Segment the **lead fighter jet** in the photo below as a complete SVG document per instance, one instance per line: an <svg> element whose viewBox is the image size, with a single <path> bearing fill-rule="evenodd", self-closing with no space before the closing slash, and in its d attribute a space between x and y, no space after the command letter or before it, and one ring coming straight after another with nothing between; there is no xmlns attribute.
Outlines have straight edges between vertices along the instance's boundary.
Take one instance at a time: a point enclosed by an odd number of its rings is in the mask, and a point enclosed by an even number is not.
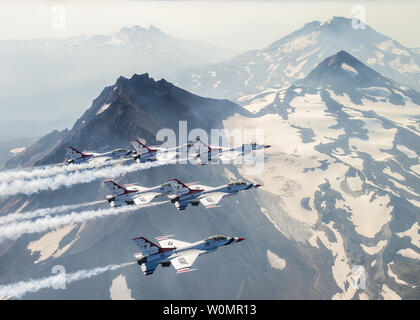
<svg viewBox="0 0 420 320"><path fill-rule="evenodd" d="M218 247L223 246L242 241L245 238L233 237L229 237L221 235L215 235L194 243L185 242L169 238L170 236L157 237L159 245L152 242L143 237L138 237L133 239L136 245L140 248L140 252L133 254L142 270L144 275L151 275L160 263L164 267L169 267L171 263L177 272L178 273L182 273L197 270L191 268L196 259L200 256L206 254L216 251Z"/></svg>
<svg viewBox="0 0 420 320"><path fill-rule="evenodd" d="M105 184L111 192L111 195L107 195L107 200L112 207L116 207L126 205L131 205L135 204L137 205L150 203L154 199L172 192L172 189L169 183L166 183L155 187L147 188L141 186L135 185L127 185L123 187L119 185L113 181L104 181Z"/></svg>
<svg viewBox="0 0 420 320"><path fill-rule="evenodd" d="M175 196L171 197L171 202L174 203L178 210L184 210L190 202L193 206L197 206L201 203L207 208L216 207L222 198L235 195L240 191L259 187L262 185L258 184L248 183L240 180L229 183L229 184L217 187L211 187L197 184L188 186L177 179L168 180L173 189Z"/></svg>
<svg viewBox="0 0 420 320"><path fill-rule="evenodd" d="M65 147L66 152L69 159L67 159L67 163L72 163L77 164L87 162L103 162L124 157L131 154L132 152L131 150L123 149L124 148L117 149L104 153L85 153L81 152L74 148L70 146Z"/></svg>

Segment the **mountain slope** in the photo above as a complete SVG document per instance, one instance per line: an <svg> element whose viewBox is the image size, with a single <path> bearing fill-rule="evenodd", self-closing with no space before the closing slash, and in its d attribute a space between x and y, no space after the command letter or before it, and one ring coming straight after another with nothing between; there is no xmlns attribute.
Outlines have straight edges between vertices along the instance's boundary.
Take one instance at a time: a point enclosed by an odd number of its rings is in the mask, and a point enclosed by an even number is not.
<svg viewBox="0 0 420 320"><path fill-rule="evenodd" d="M263 213L259 198L259 190L251 190L222 201L222 206L211 210L201 207L190 207L178 214L172 203L104 218L99 218L83 223L70 223L60 228L41 233L27 234L14 241L0 241L0 282L6 284L49 276L54 265L62 265L69 272L134 261L133 253L138 250L131 240L135 236L144 236L150 239L159 235L172 234L179 240L191 242L219 233L246 237L245 245L222 248L212 255L201 257L194 266L200 270L179 276L170 268L159 267L152 277L143 277L137 264L92 278L68 284L65 290L45 289L25 295L23 299L108 299L113 296L112 285L114 280L118 278L125 281L131 297L138 299L240 299L329 298L337 289L328 270L324 271L319 262L331 261L328 251L319 253L307 245L287 238L277 230ZM41 162L46 163L61 160L62 144L74 143L76 147L93 149L117 146L138 134L146 138L148 142L154 142L156 131L163 128L177 129L178 120L188 120L188 129L199 128L206 130L223 127L222 121L236 114L247 117L251 115L233 102L199 97L174 86L164 80L156 81L144 75L134 75L131 79L119 78L115 85L105 88L92 105L76 123L73 128ZM213 165L203 166L178 164L159 167L110 178L121 184L134 183L149 187L162 183L171 178L179 178L186 182L197 181L210 186L218 186L240 176L234 165ZM88 183L82 183L71 187L45 191L29 196L20 195L0 198L0 214L29 211L39 208L104 200L108 192L101 180ZM104 201L79 210L107 208L108 204ZM285 259L280 269L272 259ZM280 202L275 210L282 213L282 207ZM34 151L36 157L41 150Z"/></svg>
<svg viewBox="0 0 420 320"><path fill-rule="evenodd" d="M55 141L48 140L48 148L54 147L42 158L37 160L35 164L48 164L63 161L65 154L64 147L70 145L82 150L98 151L99 152L119 147L131 147L128 142L138 136L144 139L150 144L156 144L156 133L161 129L168 128L178 134L179 128L179 121L187 121L188 130L199 128L209 131L213 128L220 128L222 120L236 112L246 114L244 109L230 101L205 98L197 96L177 87L163 79L156 81L145 74L139 75L135 74L129 79L120 76L114 85L105 88L93 102L91 107L76 122L71 130L59 135ZM28 165L33 164L34 150L30 147L16 158L7 162L5 167L9 168L19 165ZM37 144L41 144L42 138ZM38 154L42 151L36 150Z"/></svg>
<svg viewBox="0 0 420 320"><path fill-rule="evenodd" d="M409 48L367 26L366 29L352 29L352 20L342 17L335 17L326 22L315 21L308 23L300 29L282 38L263 49L250 51L223 62L180 72L175 82L188 90L206 96L236 98L246 95L256 93L271 87L283 87L303 78L324 59L343 49L384 75L414 89L420 90L420 56Z"/></svg>
<svg viewBox="0 0 420 320"><path fill-rule="evenodd" d="M323 266L331 271L334 280L339 289L331 298L390 299L397 297L408 299L418 298L420 280L418 276L420 200L420 155L418 147L420 140L420 107L419 94L386 78L368 67L346 52L339 52L323 61L305 78L288 87L280 89L268 89L258 94L248 96L241 99L246 108L254 111L254 117L250 119L235 115L224 122L227 129L241 126L248 129L264 127L265 131L265 142L274 146L267 150L268 157L262 174L257 177L247 176L244 170L238 169L244 176L263 185L263 190L273 194L273 198L282 199L284 212L276 211L277 203L266 198L260 200L270 221L287 237L308 244L320 252L329 251L333 258L333 263L328 262ZM352 271L355 266L362 266L366 276L365 289L352 286ZM299 233L290 228L291 222L307 231Z"/></svg>
<svg viewBox="0 0 420 320"><path fill-rule="evenodd" d="M371 96L381 96L382 100L386 99L392 103L397 104L404 104L404 97L408 97L413 103L420 104L420 94L413 90L403 86L383 76L367 66L345 51L341 51L336 54L326 59L315 68L305 79L297 81L297 85L316 88L329 87L333 89L335 93L340 94L345 91L355 103L361 103L360 99L365 95L370 98L375 99ZM357 89L352 91L350 89Z"/></svg>
<svg viewBox="0 0 420 320"><path fill-rule="evenodd" d="M418 258L420 254L419 222L420 218L420 198L419 127L420 107L416 102L417 93L382 76L345 52L340 52L324 60L304 80L282 89L270 89L245 99L244 104L258 101L259 110L252 115L238 110L239 106L230 102L197 97L164 81L154 81L146 75L136 75L130 79L120 78L115 85L106 88L74 126L68 136L84 146L103 147L102 135L123 137L130 132L132 118L138 116L133 124L153 141L155 132L163 126L176 126L176 120L187 120L194 125L222 126L227 129L264 129L264 143L273 145L266 151L263 172L251 176L246 166L222 165L195 166L191 165L170 165L132 173L116 179L118 183L136 183L149 187L173 177L215 186L241 176L264 185L258 189L223 200L222 206L211 210L194 206L177 215L172 204L149 208L79 224L75 223L42 234L29 234L14 241L0 242L0 277L4 284L48 276L53 265L64 265L67 272L132 261L136 248L129 239L136 236L151 237L173 233L177 239L191 242L216 233L222 233L247 237L247 241L199 259L195 266L200 270L179 276L169 269L159 267L152 277L142 278L136 265L70 284L63 290L44 289L23 297L31 299L108 299L112 296L114 279L123 279L128 287L125 293L136 299L385 299L418 299L420 286ZM0 200L0 214L25 211L40 208L102 200L107 193L100 180L67 188L45 191L30 197L20 195ZM367 280L358 289L354 284L355 270L363 270ZM165 117L173 109L186 113L174 119ZM44 161L60 159L58 147ZM215 111L210 125L203 113ZM391 98L394 92L400 99ZM358 99L350 98L357 93Z"/></svg>
<svg viewBox="0 0 420 320"><path fill-rule="evenodd" d="M340 51L334 55L325 59L303 79L298 80L292 85L279 89L273 88L269 88L259 93L239 98L239 100L245 109L255 114L270 112L275 108L284 105L287 109L288 102L296 96L305 88L305 91L324 89L328 89L337 95L347 95L350 100L356 104L363 104L363 100L368 100L374 102L387 102L397 105L404 105L407 100L415 104L420 104L420 94L417 92L383 76L348 53L344 51ZM285 115L285 109L277 108L282 114Z"/></svg>
<svg viewBox="0 0 420 320"><path fill-rule="evenodd" d="M0 141L0 169L2 168L6 161L25 150L29 145L33 144L36 139L17 139L19 140L5 141Z"/></svg>

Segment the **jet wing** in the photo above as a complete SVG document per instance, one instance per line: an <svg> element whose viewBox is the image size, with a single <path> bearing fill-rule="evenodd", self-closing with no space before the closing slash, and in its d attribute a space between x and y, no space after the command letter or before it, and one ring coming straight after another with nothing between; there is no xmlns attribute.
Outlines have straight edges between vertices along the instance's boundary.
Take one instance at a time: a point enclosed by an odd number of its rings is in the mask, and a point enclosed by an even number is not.
<svg viewBox="0 0 420 320"><path fill-rule="evenodd" d="M153 274L153 273L159 264L159 263L154 262L150 262L148 263L147 263L140 265L142 271L144 275L149 275Z"/></svg>
<svg viewBox="0 0 420 320"><path fill-rule="evenodd" d="M156 157L157 160L162 161L167 161L171 160L177 156L178 152L162 151L161 153L160 151Z"/></svg>
<svg viewBox="0 0 420 320"><path fill-rule="evenodd" d="M141 163L143 163L155 161L157 160L155 156L152 156L143 158L138 158L137 157L136 162Z"/></svg>
<svg viewBox="0 0 420 320"><path fill-rule="evenodd" d="M89 159L88 160L89 164L90 163L96 164L103 163L112 159L111 157L103 156L104 157L100 156L102 157L97 157Z"/></svg>
<svg viewBox="0 0 420 320"><path fill-rule="evenodd" d="M219 157L220 160L227 162L229 162L236 159L240 154L241 156L241 152L236 151L232 151L230 152L222 153Z"/></svg>
<svg viewBox="0 0 420 320"><path fill-rule="evenodd" d="M204 251L200 250L193 250L195 251L190 251L187 253L183 255L178 256L170 261L175 269L176 269L177 273L182 273L192 271L197 269L191 269L191 267L200 254Z"/></svg>
<svg viewBox="0 0 420 320"><path fill-rule="evenodd" d="M146 204L151 202L156 196L160 195L160 193L152 192L148 193L144 193L139 195L133 199L134 203L138 205L142 204Z"/></svg>
<svg viewBox="0 0 420 320"><path fill-rule="evenodd" d="M173 248L173 247L177 248L184 247L190 245L190 243L181 241L175 239L171 239L164 237L157 237L159 238L155 238L158 240L159 244L162 248Z"/></svg>
<svg viewBox="0 0 420 320"><path fill-rule="evenodd" d="M228 193L220 192L214 192L216 193L211 193L211 194L204 197L199 200L206 208L210 208L216 206L221 200L224 196L228 195Z"/></svg>

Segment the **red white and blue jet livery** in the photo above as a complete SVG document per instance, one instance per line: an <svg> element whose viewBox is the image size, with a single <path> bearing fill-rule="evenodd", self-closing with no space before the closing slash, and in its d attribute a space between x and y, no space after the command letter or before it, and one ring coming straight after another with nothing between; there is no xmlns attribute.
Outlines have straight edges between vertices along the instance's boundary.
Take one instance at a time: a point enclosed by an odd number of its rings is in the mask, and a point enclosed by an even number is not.
<svg viewBox="0 0 420 320"><path fill-rule="evenodd" d="M171 184L167 183L157 186L149 188L144 187L134 184L121 186L113 181L104 181L104 183L110 191L112 195L107 195L106 197L111 207L115 207L127 205L136 205L147 204L151 202L156 198L172 193L172 189Z"/></svg>
<svg viewBox="0 0 420 320"><path fill-rule="evenodd" d="M85 153L81 152L74 148L70 146L64 148L66 149L67 157L66 163L78 164L88 162L96 163L97 162L103 162L123 158L127 156L132 154L133 151L122 148L117 149L104 153L97 153L89 152Z"/></svg>
<svg viewBox="0 0 420 320"><path fill-rule="evenodd" d="M170 148L153 146L146 146L143 142L138 138L129 142L134 146L135 152L132 156L136 162L141 163L154 161L161 160L170 160L174 159L179 158L179 156L183 146L179 146ZM189 150L195 146L197 142L193 143L189 143L185 145L185 157L187 158Z"/></svg>
<svg viewBox="0 0 420 320"><path fill-rule="evenodd" d="M219 159L225 162L230 162L236 159L237 157L250 155L252 151L269 148L272 146L270 145L261 145L254 142L246 144L241 145L236 147L228 147L212 146L207 144L202 141L197 137L198 146L196 143L197 153L196 151L195 160L201 164L205 164L215 159Z"/></svg>
<svg viewBox="0 0 420 320"><path fill-rule="evenodd" d="M184 210L190 203L194 206L198 206L200 203L207 208L212 208L216 207L222 198L238 194L239 191L247 190L260 187L262 185L245 182L240 180L229 183L229 184L216 187L211 187L197 184L187 185L176 179L171 179L169 182L173 189L174 196L170 196L171 200L175 205L178 210Z"/></svg>
<svg viewBox="0 0 420 320"><path fill-rule="evenodd" d="M159 245L152 242L143 237L138 237L133 239L136 245L140 248L140 252L133 254L142 270L144 275L151 275L160 263L164 267L168 267L172 264L177 273L184 273L198 269L192 269L192 266L198 257L202 255L214 252L219 247L228 245L242 241L245 238L222 236L224 235L215 235L194 243L190 243L172 239L168 236L154 238L158 241Z"/></svg>

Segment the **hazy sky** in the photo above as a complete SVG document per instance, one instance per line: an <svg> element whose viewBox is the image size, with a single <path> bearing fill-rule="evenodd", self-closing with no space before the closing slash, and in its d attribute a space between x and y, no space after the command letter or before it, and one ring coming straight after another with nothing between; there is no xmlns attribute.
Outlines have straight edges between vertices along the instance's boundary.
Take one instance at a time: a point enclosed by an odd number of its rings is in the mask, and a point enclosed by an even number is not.
<svg viewBox="0 0 420 320"><path fill-rule="evenodd" d="M65 37L82 33L91 34L113 33L124 26L140 25L146 27L152 24L170 34L179 37L207 42L217 45L242 50L261 48L302 26L312 20L326 21L333 16L353 17L352 9L354 5L363 5L366 10L366 23L379 31L409 47L420 47L420 21L418 17L420 10L420 1L330 1L326 0L310 1L299 0L291 1L185 1L93 0L2 0L0 4L0 39L17 39L43 37ZM63 9L65 13L65 29L60 29L64 24L54 25Z"/></svg>

